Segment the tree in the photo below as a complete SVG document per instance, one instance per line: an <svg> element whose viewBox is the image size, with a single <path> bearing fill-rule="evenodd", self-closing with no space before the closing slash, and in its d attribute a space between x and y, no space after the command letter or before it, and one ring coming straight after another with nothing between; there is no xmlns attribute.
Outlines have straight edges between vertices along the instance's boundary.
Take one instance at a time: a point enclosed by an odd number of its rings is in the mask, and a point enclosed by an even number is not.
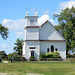
<svg viewBox="0 0 75 75"><path fill-rule="evenodd" d="M2 24L0 24L0 33L3 39L6 40L8 37L9 30L8 32L9 29L6 27L2 26Z"/></svg>
<svg viewBox="0 0 75 75"><path fill-rule="evenodd" d="M1 57L5 57L6 55L5 51L0 51L0 55Z"/></svg>
<svg viewBox="0 0 75 75"><path fill-rule="evenodd" d="M66 51L67 55L69 50L73 50L75 45L75 8L72 6L71 10L70 8L65 8L67 9L62 10L60 14L54 14L54 18L58 18L58 20L59 24L54 27L63 35L63 37L67 40L66 44L66 48L67 52Z"/></svg>
<svg viewBox="0 0 75 75"><path fill-rule="evenodd" d="M21 39L17 39L16 41L17 42L13 44L17 45L13 48L18 54L18 55L22 55L22 49L23 43L23 39L19 40Z"/></svg>

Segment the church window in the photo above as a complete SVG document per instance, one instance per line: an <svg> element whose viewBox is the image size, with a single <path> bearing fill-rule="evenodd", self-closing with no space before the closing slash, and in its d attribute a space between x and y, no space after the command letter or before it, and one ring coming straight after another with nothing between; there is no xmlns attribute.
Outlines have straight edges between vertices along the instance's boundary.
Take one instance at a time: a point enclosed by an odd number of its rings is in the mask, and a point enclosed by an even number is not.
<svg viewBox="0 0 75 75"><path fill-rule="evenodd" d="M47 53L49 53L49 48L47 48Z"/></svg>
<svg viewBox="0 0 75 75"><path fill-rule="evenodd" d="M33 20L29 21L32 23L35 21Z"/></svg>
<svg viewBox="0 0 75 75"><path fill-rule="evenodd" d="M54 52L54 46L52 44L51 48L51 52Z"/></svg>
<svg viewBox="0 0 75 75"><path fill-rule="evenodd" d="M34 20L30 20L30 25L34 25Z"/></svg>
<svg viewBox="0 0 75 75"><path fill-rule="evenodd" d="M55 51L58 51L58 48L55 48Z"/></svg>
<svg viewBox="0 0 75 75"><path fill-rule="evenodd" d="M34 56L34 51L31 51L31 56Z"/></svg>
<svg viewBox="0 0 75 75"><path fill-rule="evenodd" d="M35 49L35 47L29 47L29 49Z"/></svg>

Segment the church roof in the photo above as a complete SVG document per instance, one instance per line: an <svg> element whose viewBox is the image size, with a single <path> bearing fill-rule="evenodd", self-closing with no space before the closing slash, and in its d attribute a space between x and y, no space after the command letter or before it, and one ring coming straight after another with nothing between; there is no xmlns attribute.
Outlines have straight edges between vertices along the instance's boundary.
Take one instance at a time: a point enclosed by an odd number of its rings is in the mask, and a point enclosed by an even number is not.
<svg viewBox="0 0 75 75"><path fill-rule="evenodd" d="M39 28L41 26L27 26L24 28Z"/></svg>
<svg viewBox="0 0 75 75"><path fill-rule="evenodd" d="M24 40L27 41L45 41L56 42L66 42L66 40Z"/></svg>
<svg viewBox="0 0 75 75"><path fill-rule="evenodd" d="M65 41L66 43L66 40L57 30L48 20L45 22L40 26L27 26L24 28L42 28L45 24L46 23L48 22L58 33L64 40L24 40L27 41L57 41L61 42Z"/></svg>

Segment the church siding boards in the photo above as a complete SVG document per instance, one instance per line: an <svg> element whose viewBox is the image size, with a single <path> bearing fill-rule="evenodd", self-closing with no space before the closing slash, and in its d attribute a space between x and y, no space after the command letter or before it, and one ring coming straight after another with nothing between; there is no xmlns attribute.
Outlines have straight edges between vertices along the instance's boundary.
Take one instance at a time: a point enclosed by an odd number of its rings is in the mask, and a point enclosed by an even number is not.
<svg viewBox="0 0 75 75"><path fill-rule="evenodd" d="M29 16L27 17L26 15L25 19L26 17L26 21L25 34L25 39L23 49L23 57L24 55L26 59L29 59L31 55L33 55L37 58L39 58L40 53L45 53L46 55L47 51L48 48L50 53L51 51L51 47L53 44L54 48L54 52L57 47L57 51L58 50L60 54L63 59L66 59L66 41L58 32L52 25L49 21L47 21L40 26L37 25L37 21L38 17L36 16ZM34 54L30 53L33 52L34 52Z"/></svg>

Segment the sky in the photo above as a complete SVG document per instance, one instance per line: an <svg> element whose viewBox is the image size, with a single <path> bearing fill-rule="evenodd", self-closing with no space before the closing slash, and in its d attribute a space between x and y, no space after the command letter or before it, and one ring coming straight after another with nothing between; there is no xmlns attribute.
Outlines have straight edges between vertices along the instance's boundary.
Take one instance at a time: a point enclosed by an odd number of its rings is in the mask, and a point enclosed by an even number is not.
<svg viewBox="0 0 75 75"><path fill-rule="evenodd" d="M8 27L9 31L9 34L7 40L3 40L1 36L0 37L0 51L5 51L7 54L12 53L14 52L13 47L15 46L14 44L18 38L21 39L23 39L24 41L25 37L24 29L25 25L25 19L26 11L28 11L28 15L30 16L34 16L34 15L37 10L39 18L38 19L38 25L40 25L46 21L47 20L48 20L54 25L58 24L57 18L56 20L54 19L53 18L53 14L60 14L61 10L66 8L67 7L71 8L73 5L75 8L75 0L0 0L0 24L1 24L6 27Z"/></svg>

